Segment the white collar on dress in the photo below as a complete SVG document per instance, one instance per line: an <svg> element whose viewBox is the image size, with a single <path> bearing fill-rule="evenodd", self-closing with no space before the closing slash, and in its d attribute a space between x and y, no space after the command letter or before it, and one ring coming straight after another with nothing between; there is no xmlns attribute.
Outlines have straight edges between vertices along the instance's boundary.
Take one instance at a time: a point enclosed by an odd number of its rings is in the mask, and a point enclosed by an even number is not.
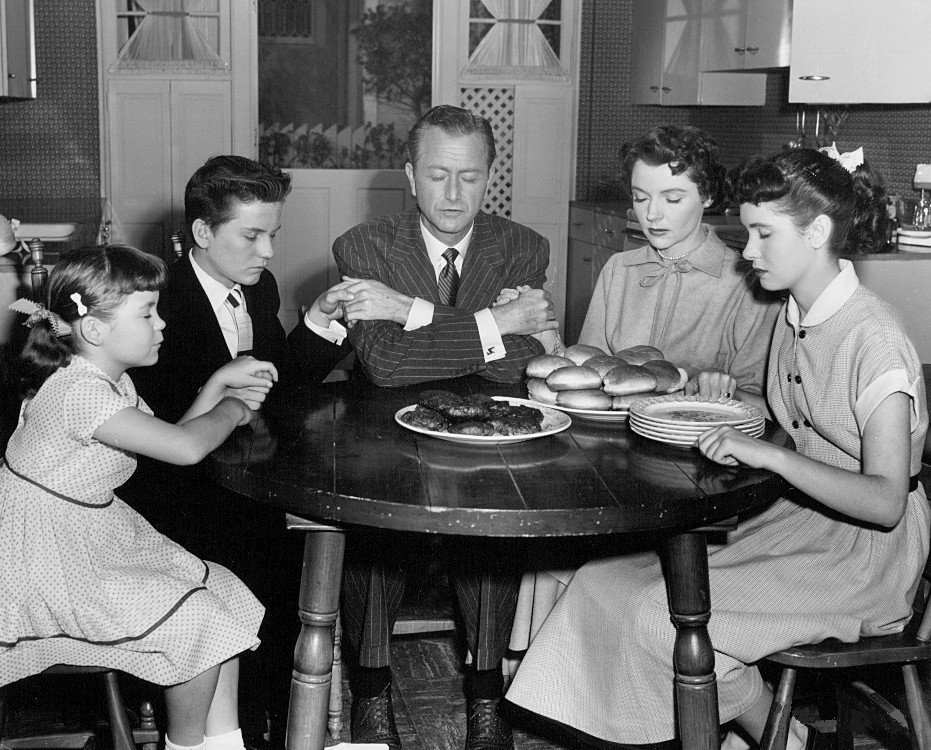
<svg viewBox="0 0 931 750"><path fill-rule="evenodd" d="M824 322L840 310L853 294L859 285L859 280L853 265L849 260L839 259L840 272L819 295L809 310L804 319L800 321L800 309L794 297L790 294L788 299L786 316L788 322L797 332L800 326L805 327L814 326Z"/></svg>

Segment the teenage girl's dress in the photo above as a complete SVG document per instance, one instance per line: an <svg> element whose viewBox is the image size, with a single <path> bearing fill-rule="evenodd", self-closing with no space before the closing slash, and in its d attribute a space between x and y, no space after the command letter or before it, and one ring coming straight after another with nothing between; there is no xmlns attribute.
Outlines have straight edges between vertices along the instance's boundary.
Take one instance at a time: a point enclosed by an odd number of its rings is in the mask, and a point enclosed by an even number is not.
<svg viewBox="0 0 931 750"><path fill-rule="evenodd" d="M86 360L76 355L71 364L55 372L23 410L21 422L9 442L0 475L0 686L37 673L55 664L107 666L165 686L183 682L258 644L257 633L265 609L228 569L198 559L164 536L112 493L131 476L136 464L134 454L95 441L92 433L116 412L132 406L151 414L125 373L117 383Z"/></svg>
<svg viewBox="0 0 931 750"><path fill-rule="evenodd" d="M872 526L833 512L803 495L782 499L738 527L724 546L709 550L711 618L708 627L714 650L721 722L742 714L758 700L764 684L754 662L777 650L834 637L851 643L862 636L899 632L911 616L911 602L929 550L929 507L923 486L914 480L901 521L891 530ZM664 577L655 553L591 561L578 572L531 645L508 692L508 699L530 710L612 742L641 744L669 740L675 735L672 652L675 633L669 617ZM790 298L774 334L768 370L768 401L779 424L793 437L798 453L853 472L860 472L862 430L874 408L892 393L906 393L911 407L910 473L918 475L928 418L920 360L893 308L860 285L852 264L842 259L841 272L821 294L802 321L795 301Z"/></svg>

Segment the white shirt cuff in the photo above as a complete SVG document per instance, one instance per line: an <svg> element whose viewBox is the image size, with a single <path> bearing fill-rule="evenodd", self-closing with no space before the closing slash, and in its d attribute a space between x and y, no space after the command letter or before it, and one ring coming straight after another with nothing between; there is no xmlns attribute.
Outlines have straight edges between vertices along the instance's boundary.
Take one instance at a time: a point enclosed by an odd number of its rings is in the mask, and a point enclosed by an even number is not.
<svg viewBox="0 0 931 750"><path fill-rule="evenodd" d="M921 377L909 383L907 370L901 368L884 373L874 380L862 393L855 404L855 415L861 435L870 416L878 405L893 393L902 392L909 396L911 401L910 416L910 432L914 432L918 425L919 417L919 399L923 397L920 390Z"/></svg>
<svg viewBox="0 0 931 750"><path fill-rule="evenodd" d="M415 297L408 315L407 321L404 327L404 331L412 331L431 324L433 319L434 307L433 303L427 301L419 297Z"/></svg>
<svg viewBox="0 0 931 750"><path fill-rule="evenodd" d="M486 308L474 314L481 342L485 363L490 362L504 358L506 354L505 346L495 319L490 309Z"/></svg>
<svg viewBox="0 0 931 750"><path fill-rule="evenodd" d="M327 329L313 322L310 318L309 313L305 313L304 320L305 325L314 333L324 339L340 346L345 339L347 334L346 328L336 320L331 320Z"/></svg>

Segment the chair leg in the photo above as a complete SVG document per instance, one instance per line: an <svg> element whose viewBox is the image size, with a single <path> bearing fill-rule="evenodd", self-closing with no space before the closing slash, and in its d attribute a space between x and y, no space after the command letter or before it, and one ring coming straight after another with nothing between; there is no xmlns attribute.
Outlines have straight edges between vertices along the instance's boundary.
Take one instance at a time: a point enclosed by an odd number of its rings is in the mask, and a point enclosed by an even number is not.
<svg viewBox="0 0 931 750"><path fill-rule="evenodd" d="M340 738L342 725L342 673L341 650L341 637L342 633L340 616L338 615L334 624L333 647L333 662L331 674L331 680L327 727L331 739L337 742Z"/></svg>
<svg viewBox="0 0 931 750"><path fill-rule="evenodd" d="M787 666L783 671L774 698L760 743L760 750L785 750L787 742L789 724L791 719L792 703L797 674L797 670Z"/></svg>
<svg viewBox="0 0 931 750"><path fill-rule="evenodd" d="M139 738L134 732L134 739L139 739L141 750L157 750L158 744L158 734L155 719L155 713L151 702L145 701L141 704L140 711L140 725Z"/></svg>
<svg viewBox="0 0 931 750"><path fill-rule="evenodd" d="M931 720L929 720L929 709L925 702L916 664L904 664L902 668L906 694L909 722L912 729L912 746L921 750L931 750Z"/></svg>
<svg viewBox="0 0 931 750"><path fill-rule="evenodd" d="M120 692L116 673L112 671L104 672L104 678L106 685L108 707L112 740L114 750L135 750L135 742Z"/></svg>

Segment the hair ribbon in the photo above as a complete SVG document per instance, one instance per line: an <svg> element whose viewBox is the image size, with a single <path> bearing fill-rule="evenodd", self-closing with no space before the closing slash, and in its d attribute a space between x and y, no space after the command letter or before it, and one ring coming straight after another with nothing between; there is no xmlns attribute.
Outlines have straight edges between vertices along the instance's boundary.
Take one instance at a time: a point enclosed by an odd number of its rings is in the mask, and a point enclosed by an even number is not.
<svg viewBox="0 0 931 750"><path fill-rule="evenodd" d="M836 146L836 141L829 146L822 147L818 150L824 153L835 160L851 174L860 166L864 163L864 154L862 146L855 150L850 152L840 153Z"/></svg>
<svg viewBox="0 0 931 750"><path fill-rule="evenodd" d="M71 326L55 312L48 310L42 303L36 303L24 298L21 298L9 305L9 309L28 315L25 325L31 329L40 319L49 321L55 336L59 338L70 335L72 331Z"/></svg>

